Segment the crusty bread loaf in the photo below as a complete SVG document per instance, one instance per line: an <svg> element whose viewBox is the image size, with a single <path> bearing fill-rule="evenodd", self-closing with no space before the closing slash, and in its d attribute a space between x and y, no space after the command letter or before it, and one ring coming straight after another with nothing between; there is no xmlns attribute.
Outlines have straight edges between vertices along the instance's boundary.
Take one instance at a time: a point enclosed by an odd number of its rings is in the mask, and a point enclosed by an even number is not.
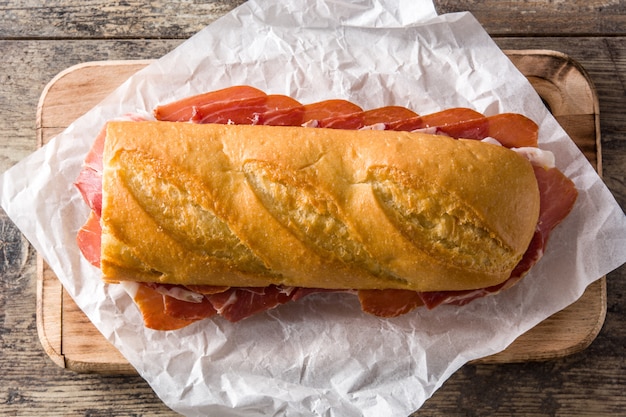
<svg viewBox="0 0 626 417"><path fill-rule="evenodd" d="M272 284L329 289L372 289L395 288L422 291L478 289L503 282L522 257L534 233L539 211L538 187L530 163L512 151L496 145L416 133L381 131L352 131L315 128L192 124L161 122L109 122L104 155L101 268L106 282L126 280L181 284L259 287Z"/></svg>

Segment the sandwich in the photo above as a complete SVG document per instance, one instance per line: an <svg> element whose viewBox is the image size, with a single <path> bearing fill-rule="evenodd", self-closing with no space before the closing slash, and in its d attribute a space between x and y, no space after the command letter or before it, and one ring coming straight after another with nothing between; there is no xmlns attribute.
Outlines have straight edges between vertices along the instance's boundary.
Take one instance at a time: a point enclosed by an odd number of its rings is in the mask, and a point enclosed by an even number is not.
<svg viewBox="0 0 626 417"><path fill-rule="evenodd" d="M141 310L146 326L158 330L177 329L207 317L220 316L233 322L315 293L340 292L357 296L364 311L381 317L396 317L423 305L431 309L441 304L462 305L482 296L494 294L516 284L541 257L551 230L571 211L577 194L574 184L555 167L552 154L537 148L537 126L522 115L508 114L486 117L470 109L453 109L422 116L402 107L389 106L366 111L348 101L334 100L304 105L286 96L266 95L253 87L239 86L184 99L155 109L155 120L121 120L108 122L88 155L77 184L92 212L77 238L84 256L100 269L105 283L125 285Z"/></svg>

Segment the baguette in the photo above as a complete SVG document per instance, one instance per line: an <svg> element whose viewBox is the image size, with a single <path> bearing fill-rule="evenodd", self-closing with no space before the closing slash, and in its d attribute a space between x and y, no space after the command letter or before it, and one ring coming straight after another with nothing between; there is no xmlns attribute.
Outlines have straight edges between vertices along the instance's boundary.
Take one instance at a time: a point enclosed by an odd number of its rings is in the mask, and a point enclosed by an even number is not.
<svg viewBox="0 0 626 417"><path fill-rule="evenodd" d="M354 131L317 128L198 124L163 122L108 122L104 152L101 254L101 268L105 282L133 281L172 284L241 287L265 287L271 285L332 289L401 289L417 291L453 291L477 289L497 285L507 280L527 249L535 231L539 214L539 191L531 162L504 147L472 140L459 140L420 133L368 130Z"/></svg>

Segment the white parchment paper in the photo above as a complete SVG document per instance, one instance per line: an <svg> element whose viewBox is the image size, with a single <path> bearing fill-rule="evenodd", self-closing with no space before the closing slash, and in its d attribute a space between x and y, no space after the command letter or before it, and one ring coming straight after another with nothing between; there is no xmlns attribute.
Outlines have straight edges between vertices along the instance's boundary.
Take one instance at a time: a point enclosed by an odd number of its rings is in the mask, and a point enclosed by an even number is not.
<svg viewBox="0 0 626 417"><path fill-rule="evenodd" d="M114 343L169 407L189 416L403 416L417 410L450 375L468 361L501 351L522 333L579 298L587 285L626 262L626 216L590 165L545 108L536 93L469 13L437 16L431 1L362 0L354 2L292 0L250 1L209 26L164 57L132 77L114 93L42 148L2 175L1 206L51 266L72 297L103 334ZM316 295L232 325L221 318L205 320L178 331L158 332L145 329L137 309L120 286L103 286L98 271L83 260L75 243L75 235L89 212L73 185L87 151L105 121L131 111L149 113L159 103L238 84L249 84L270 93L290 95L304 103L331 98L346 98L366 108L402 104L422 114L454 106L470 107L484 113L520 112L540 124L540 146L556 153L558 167L576 183L580 193L575 209L550 239L547 255L518 286L497 296L476 301L462 308L442 306L432 311L421 309L396 319L381 319L361 313L357 299L339 294Z"/></svg>

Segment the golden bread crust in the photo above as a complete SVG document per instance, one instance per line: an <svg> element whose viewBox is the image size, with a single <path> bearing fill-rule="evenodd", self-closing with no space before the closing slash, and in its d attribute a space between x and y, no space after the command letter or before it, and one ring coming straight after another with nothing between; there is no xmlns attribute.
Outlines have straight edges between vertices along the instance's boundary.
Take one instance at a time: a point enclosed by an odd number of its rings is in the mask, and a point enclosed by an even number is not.
<svg viewBox="0 0 626 417"><path fill-rule="evenodd" d="M466 290L491 286L505 281L527 248L535 229L539 211L539 192L530 162L501 146L417 133L367 130L356 131L294 127L212 125L160 122L109 122L104 154L102 268L106 282L129 280L193 285L266 286L271 284L328 289L372 289L395 288L422 291Z"/></svg>

